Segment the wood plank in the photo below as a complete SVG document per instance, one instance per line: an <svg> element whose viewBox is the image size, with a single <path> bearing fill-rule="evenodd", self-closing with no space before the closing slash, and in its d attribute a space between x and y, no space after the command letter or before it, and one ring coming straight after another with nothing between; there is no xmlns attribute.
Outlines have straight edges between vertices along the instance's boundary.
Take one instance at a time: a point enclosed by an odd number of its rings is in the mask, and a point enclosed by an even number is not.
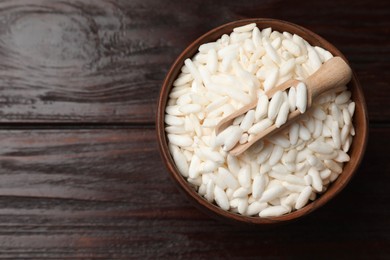
<svg viewBox="0 0 390 260"><path fill-rule="evenodd" d="M25 259L79 259L83 257L90 259L124 258L128 259L169 258L186 259L190 258L217 259L250 257L287 258L291 256L309 258L315 256L339 258L347 258L353 255L363 258L390 258L390 195L386 184L390 182L388 155L390 129L371 129L370 139L364 161L357 174L347 188L333 201L304 219L281 227L264 230L232 226L209 218L194 208L177 191L161 162L153 129L91 130L12 130L0 132L1 147L0 154L0 258Z"/></svg>
<svg viewBox="0 0 390 260"><path fill-rule="evenodd" d="M340 48L350 60L362 83L367 97L370 120L389 122L390 110L385 108L390 101L388 84L390 80L389 67L390 54L389 49L390 39L388 29L390 25L388 1L331 1L321 2L305 1L283 2L274 0L265 2L245 1L238 2L233 0L206 4L201 1L168 1L139 0L131 1L120 0L112 1L95 0L79 1L6 0L0 3L1 28L0 33L0 123L47 122L83 123L88 122L111 123L150 123L154 121L157 94L165 74L177 55L194 39L214 27L233 20L249 17L271 17L287 20L309 28L323 36Z"/></svg>

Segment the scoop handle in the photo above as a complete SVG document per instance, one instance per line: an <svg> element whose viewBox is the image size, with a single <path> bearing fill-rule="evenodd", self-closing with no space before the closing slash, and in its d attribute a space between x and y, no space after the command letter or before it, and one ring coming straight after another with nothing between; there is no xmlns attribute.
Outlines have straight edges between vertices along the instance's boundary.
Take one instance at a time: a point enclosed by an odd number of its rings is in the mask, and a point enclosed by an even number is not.
<svg viewBox="0 0 390 260"><path fill-rule="evenodd" d="M305 80L306 85L309 92L310 92L308 96L309 98L308 102L310 105L315 98L329 90L334 89L338 87L346 85L351 79L352 75L352 71L348 64L340 57L334 57L323 64L318 70Z"/></svg>

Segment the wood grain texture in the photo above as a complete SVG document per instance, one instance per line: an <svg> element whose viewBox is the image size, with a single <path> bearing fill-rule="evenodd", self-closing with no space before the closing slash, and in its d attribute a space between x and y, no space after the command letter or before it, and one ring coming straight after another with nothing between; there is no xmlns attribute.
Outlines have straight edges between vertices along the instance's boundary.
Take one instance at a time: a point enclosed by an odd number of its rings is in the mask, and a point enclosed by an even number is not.
<svg viewBox="0 0 390 260"><path fill-rule="evenodd" d="M0 258L25 259L105 259L109 258L138 259L257 259L261 257L275 259L296 257L345 258L356 256L360 258L390 258L390 194L387 188L390 179L387 149L390 145L389 130L371 129L371 138L363 165L347 188L333 201L300 221L276 228L261 230L229 225L212 219L196 210L179 194L160 161L153 129L132 129L128 130L77 130L5 131L0 133L2 148L0 154Z"/></svg>
<svg viewBox="0 0 390 260"><path fill-rule="evenodd" d="M390 109L383 109L390 101L388 89L390 78L389 25L390 8L387 0L371 1L267 1L201 1L115 0L66 0L5 0L0 3L0 122L15 123L33 122L80 123L90 122L109 123L153 123L157 95L166 72L177 56L190 42L209 30L224 23L247 17L269 17L291 21L308 28L319 34L335 45L346 55L362 83L367 99L370 119L376 122L388 122L390 118Z"/></svg>
<svg viewBox="0 0 390 260"><path fill-rule="evenodd" d="M367 1L284 1L188 0L184 1L134 0L1 0L0 5L0 259L259 259L303 258L346 259L390 259L390 208L388 148L390 144L389 73L390 47L390 4L387 0ZM202 34L221 24L248 17L267 17L285 20L307 27L330 41L348 57L364 88L371 122L370 137L365 158L357 174L345 190L327 205L298 222L272 229L258 230L228 225L210 218L192 207L177 190L163 166L158 152L153 124L158 93L164 77L174 60L187 45Z"/></svg>

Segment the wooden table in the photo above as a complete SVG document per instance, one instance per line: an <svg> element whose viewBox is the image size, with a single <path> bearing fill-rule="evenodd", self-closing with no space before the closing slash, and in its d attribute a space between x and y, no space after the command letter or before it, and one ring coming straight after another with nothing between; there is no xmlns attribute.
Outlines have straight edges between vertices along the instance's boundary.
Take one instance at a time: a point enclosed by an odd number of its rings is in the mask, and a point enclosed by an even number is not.
<svg viewBox="0 0 390 260"><path fill-rule="evenodd" d="M0 258L20 259L65 259L94 258L169 259L284 258L303 257L309 259L323 259L390 258L390 163L388 149L390 145L390 2L385 0L313 1L224 1L80 0L53 1L37 0L2 0L0 6ZM335 200L300 221L276 228L261 230L232 226L211 219L193 207L177 191L161 161L157 147L154 123L157 96L164 76L177 55L192 41L210 29L224 23L247 17L270 17L291 21L313 30L337 46L349 59L363 86L369 111L370 137L364 161L352 182Z"/></svg>

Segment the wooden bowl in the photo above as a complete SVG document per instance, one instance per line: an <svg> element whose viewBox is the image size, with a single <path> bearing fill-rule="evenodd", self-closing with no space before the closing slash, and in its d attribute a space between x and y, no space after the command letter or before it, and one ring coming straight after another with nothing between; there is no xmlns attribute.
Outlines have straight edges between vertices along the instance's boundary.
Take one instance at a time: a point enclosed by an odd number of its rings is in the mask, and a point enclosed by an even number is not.
<svg viewBox="0 0 390 260"><path fill-rule="evenodd" d="M319 46L329 51L335 56L339 56L346 60L344 56L338 49L321 37L307 29L292 23L280 20L256 18L236 21L223 25L212 30L201 36L187 47L178 57L169 71L163 83L159 97L156 121L158 142L162 158L171 176L178 187L198 208L215 218L232 222L268 226L288 222L306 215L318 208L322 206L339 193L349 182L356 171L363 157L366 146L368 135L368 121L366 105L362 89L358 80L354 72L351 82L347 85L352 93L352 98L356 105L353 121L356 133L349 151L350 161L344 164L344 168L342 174L328 188L328 190L311 203L300 209L279 217L268 218L252 217L245 216L224 210L214 204L210 203L196 192L182 176L176 167L168 148L166 134L164 128L164 123L165 109L169 93L172 87L172 83L177 77L186 58L191 58L198 50L198 48L201 44L215 41L224 34L230 34L234 28L240 26L251 23L256 23L260 30L268 27L281 32L286 31L293 34L298 34L312 45Z"/></svg>

